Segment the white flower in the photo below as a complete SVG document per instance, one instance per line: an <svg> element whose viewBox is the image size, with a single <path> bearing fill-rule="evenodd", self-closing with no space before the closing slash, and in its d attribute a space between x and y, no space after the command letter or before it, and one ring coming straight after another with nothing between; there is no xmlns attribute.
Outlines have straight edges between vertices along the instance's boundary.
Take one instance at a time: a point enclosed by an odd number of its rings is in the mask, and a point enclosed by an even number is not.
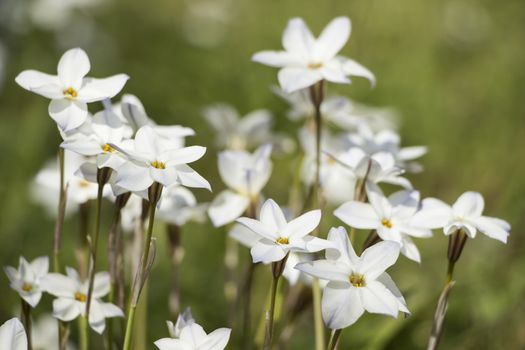
<svg viewBox="0 0 525 350"><path fill-rule="evenodd" d="M179 315L175 324L174 325L172 321L167 321L168 330L171 337L174 338L179 338L182 330L183 328L192 324L196 322L195 321L191 312L191 310L188 306L183 313Z"/></svg>
<svg viewBox="0 0 525 350"><path fill-rule="evenodd" d="M81 315L86 316L86 305L89 281L82 282L77 272L73 268L66 267L66 275L55 273L48 274L42 281L42 287L49 293L57 297L53 302L53 316L58 319L67 322L71 321ZM110 292L110 275L106 272L100 272L95 274L92 298L90 307L89 322L91 328L101 335L104 331L105 327L105 319L115 317L124 317L123 312L114 304L103 302L101 299Z"/></svg>
<svg viewBox="0 0 525 350"><path fill-rule="evenodd" d="M199 146L193 146L181 148L173 148L172 143L164 141L155 130L150 126L143 126L136 132L135 139L117 146L113 144L109 145L123 154L130 160L117 169L117 176L115 184L130 191L141 191L147 189L155 182L167 187L174 184L180 184L187 187L205 188L210 189L209 183L185 163L193 162L199 159L204 155L206 148Z"/></svg>
<svg viewBox="0 0 525 350"><path fill-rule="evenodd" d="M225 151L220 153L218 161L219 173L222 179L229 189L221 192L213 201L208 209L208 214L215 227L222 226L233 221L243 214L252 202L256 201L262 189L266 184L270 177L272 169L272 164L270 157L272 149L272 145L262 145L252 155L246 151Z"/></svg>
<svg viewBox="0 0 525 350"><path fill-rule="evenodd" d="M301 18L295 18L290 20L283 34L282 43L285 51L263 51L255 54L251 60L270 66L281 68L278 75L279 82L284 92L291 92L311 86L320 81L325 80L336 83L350 83L348 76L360 76L366 78L375 84L374 75L367 69L353 60L337 55L347 41L350 35L351 25L350 20L346 17L338 17L331 21L316 40Z"/></svg>
<svg viewBox="0 0 525 350"><path fill-rule="evenodd" d="M158 340L154 343L159 350L223 350L226 346L229 340L231 329L227 328L220 328L208 334L203 329L203 328L192 320L188 323L180 330L178 338L165 338Z"/></svg>
<svg viewBox="0 0 525 350"><path fill-rule="evenodd" d="M482 215L484 207L484 200L481 194L476 192L464 192L457 200L452 207L437 199L433 198L428 198L423 200L421 209L412 219L412 224L432 229L443 228L445 235L449 235L461 229L471 238L475 237L478 230L489 237L500 241L506 243L511 229L510 224L503 220Z"/></svg>
<svg viewBox="0 0 525 350"><path fill-rule="evenodd" d="M360 229L364 229L375 230L380 238L386 241L394 241L401 245L401 250L402 254L414 261L420 262L420 255L417 248L409 236L423 238L433 235L429 229L416 226L410 221L418 209L419 199L419 192L415 191L398 191L386 198L377 186L369 186L367 192L370 203L366 203L355 201L350 201L342 205L334 211L334 215L350 226Z"/></svg>
<svg viewBox="0 0 525 350"><path fill-rule="evenodd" d="M204 222L206 218L206 214L207 204L203 204L199 205L193 193L186 188L176 185L172 185L164 190L162 194L162 198L160 206L157 212L156 217L165 222L171 224L182 226L189 221Z"/></svg>
<svg viewBox="0 0 525 350"><path fill-rule="evenodd" d="M123 140L126 133L126 127L121 121L119 117L109 109L104 109L94 115L89 126L91 131L88 135L82 134L65 140L61 145L63 148L85 156L96 156L97 168L110 167L108 168L116 169L125 162L118 154L116 150L109 145L112 144L120 144Z"/></svg>
<svg viewBox="0 0 525 350"><path fill-rule="evenodd" d="M32 307L35 308L41 299L43 290L41 286L41 281L43 277L47 275L49 266L49 261L47 256L37 258L30 263L26 261L25 257L20 257L18 270L10 266L3 267L5 272L10 281L10 287L18 293L22 299Z"/></svg>
<svg viewBox="0 0 525 350"><path fill-rule="evenodd" d="M64 174L65 183L68 188L66 206L66 214L69 214L77 209L78 205L97 198L97 183L92 183L81 177L76 172L82 164L86 163L86 157L82 156L70 151L64 150L65 167ZM45 164L43 169L38 172L31 186L31 194L35 201L44 205L48 212L53 215L56 215L59 200L60 174L58 161L55 159Z"/></svg>
<svg viewBox="0 0 525 350"><path fill-rule="evenodd" d="M298 264L296 268L315 277L329 281L324 290L322 300L322 313L325 324L331 329L341 329L351 325L357 321L365 311L397 317L399 311L409 313L404 299L392 279L385 271L389 267L395 263L398 257L400 246L394 242L380 242L366 249L360 257L357 256L348 238L347 233L343 227L330 229L328 238L338 249L326 249L326 260L320 260Z"/></svg>
<svg viewBox="0 0 525 350"><path fill-rule="evenodd" d="M51 314L46 313L38 317L36 321L32 324L32 334L33 350L40 350L55 349L59 348L59 339L57 329L57 322L55 318L53 318ZM73 350L77 348L68 340L66 347L67 350Z"/></svg>
<svg viewBox="0 0 525 350"><path fill-rule="evenodd" d="M23 326L21 322L16 318L12 318L0 326L0 348L8 350L28 350L27 336Z"/></svg>
<svg viewBox="0 0 525 350"><path fill-rule="evenodd" d="M254 263L261 262L266 263L281 261L289 251L307 252L316 252L332 246L328 241L309 235L319 224L321 217L321 210L312 210L288 222L287 221L281 209L272 199L267 199L263 205L260 212L260 220L244 217L237 219L237 222L247 227L260 236L258 243L252 247L251 252Z"/></svg>
<svg viewBox="0 0 525 350"><path fill-rule="evenodd" d="M86 53L79 47L65 52L58 64L58 77L33 70L25 70L16 77L16 82L25 89L51 99L48 112L53 119L63 131L69 131L81 125L86 119L88 115L87 104L113 97L121 91L129 77L123 73L102 79L97 79L85 77L90 69L90 62Z"/></svg>
<svg viewBox="0 0 525 350"><path fill-rule="evenodd" d="M143 197L132 193L125 206L121 211L121 223L122 227L125 232L133 232L137 227L140 223L141 216L143 213Z"/></svg>

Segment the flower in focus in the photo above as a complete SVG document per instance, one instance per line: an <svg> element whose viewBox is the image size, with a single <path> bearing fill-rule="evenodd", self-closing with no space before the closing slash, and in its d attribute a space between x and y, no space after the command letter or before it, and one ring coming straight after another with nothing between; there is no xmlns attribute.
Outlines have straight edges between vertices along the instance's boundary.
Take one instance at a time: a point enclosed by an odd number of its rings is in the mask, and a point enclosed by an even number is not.
<svg viewBox="0 0 525 350"><path fill-rule="evenodd" d="M266 263L281 261L289 251L307 252L316 252L333 246L328 241L309 235L319 224L321 217L321 210L312 210L288 222L287 221L282 210L272 199L267 199L261 208L260 215L260 220L244 217L237 219L237 222L247 227L260 236L258 243L252 247L251 252L252 258L254 263L261 262Z"/></svg>
<svg viewBox="0 0 525 350"><path fill-rule="evenodd" d="M0 326L0 349L19 350L28 350L27 336L23 326L21 322L16 318L12 318Z"/></svg>
<svg viewBox="0 0 525 350"><path fill-rule="evenodd" d="M175 326L171 323L168 327L172 338L165 338L158 340L154 343L158 349L163 350L224 350L230 338L231 329L227 328L220 328L208 334L207 335L203 328L194 321L190 311L187 309L182 316L179 317Z"/></svg>
<svg viewBox="0 0 525 350"><path fill-rule="evenodd" d="M253 61L274 67L281 68L278 74L278 78L282 89L288 93L311 86L324 79L331 82L347 84L351 82L348 76L358 76L367 78L375 85L375 77L369 70L353 60L337 55L346 43L350 35L351 27L350 20L346 17L337 17L329 23L318 38L314 38L312 34L302 19L296 18L290 20L283 34L282 43L285 51L264 51L256 53L252 58Z"/></svg>
<svg viewBox="0 0 525 350"><path fill-rule="evenodd" d="M331 329L342 329L355 323L365 311L397 317L399 311L409 313L405 301L397 287L385 270L396 262L400 249L399 243L391 242L380 242L366 249L360 257L357 256L348 238L347 233L343 227L330 229L328 238L338 249L326 249L326 259L297 264L296 268L315 277L329 281L324 290L322 300L322 313L325 324Z"/></svg>
<svg viewBox="0 0 525 350"><path fill-rule="evenodd" d="M90 69L90 62L86 52L79 48L75 48L65 52L58 64L58 77L33 70L26 70L19 74L15 79L18 84L27 90L51 99L48 111L52 119L56 122L60 129L66 132L78 127L85 121L88 115L87 104L113 97L121 91L129 77L123 73L102 79L97 79L86 77Z"/></svg>
<svg viewBox="0 0 525 350"><path fill-rule="evenodd" d="M210 189L209 183L201 176L186 164L200 159L204 154L207 148L199 146L194 146L179 148L174 148L169 141L165 141L151 126L143 126L137 132L134 140L117 145L111 144L110 146L114 148L125 156L129 161L118 168L115 184L130 191L142 191L148 188L155 182L167 187L174 184L179 184L188 187L205 188Z"/></svg>
<svg viewBox="0 0 525 350"><path fill-rule="evenodd" d="M432 233L429 229L422 227L415 226L411 220L418 208L419 202L419 192L415 191L398 191L386 198L377 186L369 186L367 192L370 203L366 203L355 201L346 202L334 211L334 215L353 228L375 230L380 238L386 241L394 241L401 245L401 253L410 259L419 262L421 260L419 252L417 248L410 237L415 237L422 238L431 237Z"/></svg>
<svg viewBox="0 0 525 350"><path fill-rule="evenodd" d="M46 277L42 279L42 287L49 293L57 297L53 302L53 316L58 319L67 322L71 321L79 316L85 316L89 281L82 282L78 274L73 268L66 267L66 275L55 273L49 273ZM115 317L124 317L124 313L116 305L104 302L100 300L110 292L110 275L106 272L100 272L95 274L93 291L90 309L89 322L91 328L101 335L104 331L105 327L105 319Z"/></svg>
<svg viewBox="0 0 525 350"><path fill-rule="evenodd" d="M43 289L41 285L42 278L47 275L49 266L49 261L47 256L37 258L30 263L26 261L25 257L20 257L18 270L10 266L4 267L4 270L10 282L10 287L18 293L23 300L33 308L37 306L42 296Z"/></svg>
<svg viewBox="0 0 525 350"><path fill-rule="evenodd" d="M261 191L268 181L270 177L272 169L272 164L270 157L272 149L272 145L262 145L252 155L246 151L225 151L220 153L218 161L219 173L222 179L229 188L221 192L213 201L208 209L208 214L215 227L222 226L233 221L243 214L248 208L252 204L258 200Z"/></svg>
<svg viewBox="0 0 525 350"><path fill-rule="evenodd" d="M482 215L484 207L484 200L481 194L476 192L465 192L459 197L455 203L451 206L435 198L428 198L423 200L421 210L412 217L412 224L432 229L443 228L445 235L450 235L459 230L463 230L469 238L474 238L478 230L489 237L500 241L506 244L511 229L510 224L503 220Z"/></svg>

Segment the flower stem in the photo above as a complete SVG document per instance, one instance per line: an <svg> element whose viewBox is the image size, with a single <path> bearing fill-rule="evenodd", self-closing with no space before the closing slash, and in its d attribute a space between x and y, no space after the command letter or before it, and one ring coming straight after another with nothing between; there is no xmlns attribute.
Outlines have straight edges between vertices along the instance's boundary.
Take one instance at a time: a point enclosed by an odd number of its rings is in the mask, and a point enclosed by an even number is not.
<svg viewBox="0 0 525 350"><path fill-rule="evenodd" d="M22 319L26 333L27 339L28 350L32 350L33 349L32 344L32 330L31 311L31 307L25 300L21 299L22 315Z"/></svg>
<svg viewBox="0 0 525 350"><path fill-rule="evenodd" d="M89 333L88 329L89 325L88 324L88 320L86 316L80 316L79 321L79 328L80 348L82 350L89 350Z"/></svg>
<svg viewBox="0 0 525 350"><path fill-rule="evenodd" d="M135 316L135 312L139 298L141 290L147 277L146 273L149 261L149 255L155 218L156 206L161 195L163 187L158 183L154 183L149 190L149 218L148 227L145 240L144 251L142 258L141 266L136 276L140 280L136 280L132 287L131 300L128 313L128 318L125 335L123 350L128 350L131 348L132 338L132 333Z"/></svg>
<svg viewBox="0 0 525 350"><path fill-rule="evenodd" d="M328 345L327 350L334 350L336 347L340 337L342 330L343 329L338 329L333 331L330 341Z"/></svg>
<svg viewBox="0 0 525 350"><path fill-rule="evenodd" d="M57 217L55 225L54 237L53 246L53 268L54 272L59 273L60 271L60 252L61 240L64 222L66 202L67 198L66 194L64 169L65 165L64 150L63 148L59 147L58 151L59 169L60 179L58 211Z"/></svg>
<svg viewBox="0 0 525 350"><path fill-rule="evenodd" d="M271 347L273 332L274 320L275 304L277 289L279 278L274 276L272 279L271 290L270 308L266 315L267 322L266 325L265 338L263 348L265 350L269 350Z"/></svg>

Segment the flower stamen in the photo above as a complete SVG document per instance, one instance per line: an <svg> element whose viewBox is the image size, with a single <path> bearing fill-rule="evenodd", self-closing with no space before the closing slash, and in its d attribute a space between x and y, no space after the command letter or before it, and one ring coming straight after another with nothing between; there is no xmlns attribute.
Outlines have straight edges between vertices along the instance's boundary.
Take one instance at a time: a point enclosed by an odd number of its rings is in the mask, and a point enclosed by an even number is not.
<svg viewBox="0 0 525 350"><path fill-rule="evenodd" d="M349 282L355 287L364 287L365 285L364 276L365 275L352 273L349 278Z"/></svg>
<svg viewBox="0 0 525 350"><path fill-rule="evenodd" d="M391 227L392 229L392 222L388 219L382 219L381 224L385 227L390 229Z"/></svg>
<svg viewBox="0 0 525 350"><path fill-rule="evenodd" d="M151 164L154 168L159 169L165 169L165 164L164 162L160 162L160 161L155 160L151 162Z"/></svg>
<svg viewBox="0 0 525 350"><path fill-rule="evenodd" d="M72 99L76 98L78 95L77 91L71 87L67 88L68 89L63 90L63 95L64 93L65 98Z"/></svg>
<svg viewBox="0 0 525 350"><path fill-rule="evenodd" d="M76 300L80 302L86 302L87 298L88 297L84 294L80 292L76 292L74 296L75 300Z"/></svg>
<svg viewBox="0 0 525 350"><path fill-rule="evenodd" d="M324 65L322 63L318 62L312 62L314 63L309 63L307 66L308 69L312 69L315 70L320 68Z"/></svg>
<svg viewBox="0 0 525 350"><path fill-rule="evenodd" d="M279 237L276 241L276 243L280 244L284 244L285 245L289 244L289 239L286 237Z"/></svg>
<svg viewBox="0 0 525 350"><path fill-rule="evenodd" d="M33 288L32 284L26 282L24 283L23 284L21 288L23 291L28 293L32 291L33 289Z"/></svg>
<svg viewBox="0 0 525 350"><path fill-rule="evenodd" d="M104 152L105 153L114 153L117 151L107 143L105 143L102 147L102 149Z"/></svg>

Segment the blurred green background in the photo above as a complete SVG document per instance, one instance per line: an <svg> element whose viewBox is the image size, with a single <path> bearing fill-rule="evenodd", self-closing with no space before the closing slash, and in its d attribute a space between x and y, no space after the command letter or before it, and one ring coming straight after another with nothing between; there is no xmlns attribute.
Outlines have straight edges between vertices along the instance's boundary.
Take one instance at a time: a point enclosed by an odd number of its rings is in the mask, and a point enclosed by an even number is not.
<svg viewBox="0 0 525 350"><path fill-rule="evenodd" d="M44 162L55 155L59 139L54 123L47 115L47 100L19 88L13 80L20 71L31 68L54 74L58 59L67 48L81 46L88 52L92 63L91 75L100 77L122 72L132 76L124 90L140 97L151 117L163 124L182 124L194 128L198 135L189 142L210 146L208 154L194 166L211 182L216 192L224 187L217 175L213 134L201 117L201 107L217 102L228 102L244 113L263 107L275 112L277 128L295 137L298 126L285 119L286 105L268 89L276 82L276 70L249 62L252 53L264 49L280 49L281 34L289 17L302 16L316 35L331 18L344 14L352 19L352 37L342 52L369 67L378 77L377 87L371 90L366 81L355 79L353 86L329 86L329 90L371 105L393 107L401 117L400 131L405 145L428 145L430 151L422 160L426 171L410 177L423 196L435 196L451 203L465 190L477 190L486 197L486 214L509 220L513 229L507 246L481 235L468 243L456 269L457 286L453 290L442 343L442 349L525 349L525 240L523 234L525 203L525 68L525 2L521 0L492 1L458 0L431 1L403 0L310 1L306 0L156 0L147 2L139 0L76 0L74 8L64 10L64 1L1 0L0 13L0 263L16 265L21 254L30 259L51 252L54 221L30 198L28 185ZM424 349L430 329L433 311L445 277L447 240L438 231L433 239L418 241L423 261L420 266L402 257L390 271L407 300L412 316L404 321L369 314L343 333L343 349ZM183 306L192 306L196 320L208 331L228 324L228 306L222 290L225 232L210 225L191 224L183 229L183 243L187 252L181 269ZM169 265L162 224L157 226L159 254L151 277L149 335L151 341L168 335L163 321L170 318L167 305ZM291 180L290 158L279 158L265 194L284 203ZM291 343L290 349L313 349L313 329L309 312L301 319ZM18 302L3 273L0 279L0 321L11 317ZM67 220L63 249L65 260L74 265L73 250L78 222L74 215ZM261 269L257 273L256 295L266 295L268 271ZM50 298L46 297L37 312L51 311ZM195 190L201 200L210 201L214 195ZM325 227L341 223L327 215ZM256 303L254 313L259 312L261 303ZM228 348L238 348L233 339Z"/></svg>

